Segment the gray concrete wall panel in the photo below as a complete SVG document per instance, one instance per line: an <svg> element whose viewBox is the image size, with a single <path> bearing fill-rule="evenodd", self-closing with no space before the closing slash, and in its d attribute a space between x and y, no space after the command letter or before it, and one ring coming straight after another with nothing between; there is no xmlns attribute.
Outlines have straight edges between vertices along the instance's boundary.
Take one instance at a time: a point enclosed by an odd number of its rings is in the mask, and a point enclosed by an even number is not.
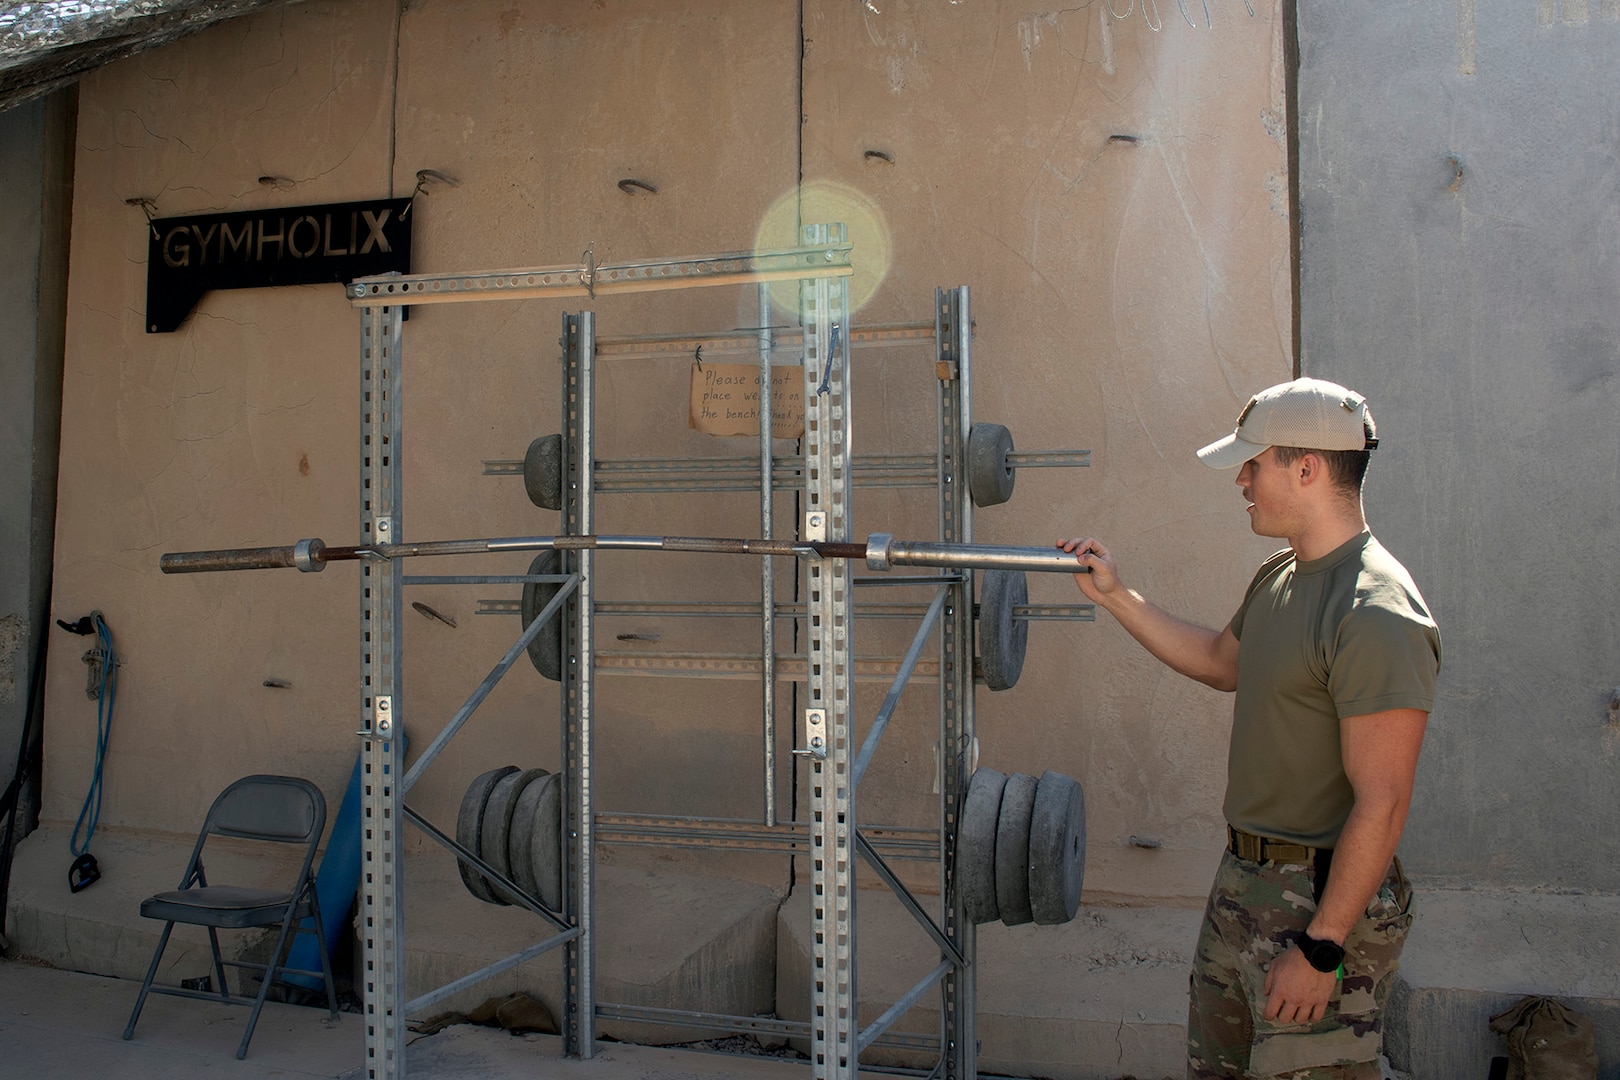
<svg viewBox="0 0 1620 1080"><path fill-rule="evenodd" d="M42 102L0 113L0 189L15 194L8 211L0 220L0 250L7 252L0 275L0 324L8 329L0 338L0 450L0 462L30 463L34 456L34 403L38 307L38 278L42 213L41 186L44 140L44 108ZM33 494L31 469L7 468L0 471L0 787L12 777L23 723L33 636L29 628L34 608L30 540Z"/></svg>
<svg viewBox="0 0 1620 1080"><path fill-rule="evenodd" d="M0 590L0 788L12 781L27 717L30 678L40 636L49 625L45 613L51 569L61 392L67 203L71 180L72 94L0 112L0 190L7 193L6 213L0 216L0 328L0 454ZM38 792L31 788L23 798L23 822L37 812Z"/></svg>
<svg viewBox="0 0 1620 1080"><path fill-rule="evenodd" d="M1299 5L1303 370L1367 392L1384 437L1368 480L1368 513L1375 530L1414 573L1443 626L1445 663L1404 850L1419 875L1456 885L1605 892L1620 890L1620 732L1611 707L1620 631L1613 600L1620 586L1620 427L1615 424L1620 356L1620 22L1615 5L1489 2L1368 8L1306 0Z"/></svg>

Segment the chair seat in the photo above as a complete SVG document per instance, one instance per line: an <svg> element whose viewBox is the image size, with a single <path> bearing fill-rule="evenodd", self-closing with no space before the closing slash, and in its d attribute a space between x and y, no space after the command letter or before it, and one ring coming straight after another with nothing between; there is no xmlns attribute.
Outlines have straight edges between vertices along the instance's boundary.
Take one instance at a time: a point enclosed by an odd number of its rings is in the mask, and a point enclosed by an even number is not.
<svg viewBox="0 0 1620 1080"><path fill-rule="evenodd" d="M141 916L155 919L227 928L274 925L281 921L290 898L289 893L272 890L224 885L166 891L154 895L141 903ZM300 909L300 916L308 913Z"/></svg>

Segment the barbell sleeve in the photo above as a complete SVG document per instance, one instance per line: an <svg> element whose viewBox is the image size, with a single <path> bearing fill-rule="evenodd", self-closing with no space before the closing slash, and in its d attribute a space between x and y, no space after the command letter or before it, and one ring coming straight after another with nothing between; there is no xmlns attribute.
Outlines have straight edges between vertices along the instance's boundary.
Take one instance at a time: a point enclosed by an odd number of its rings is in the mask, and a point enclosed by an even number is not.
<svg viewBox="0 0 1620 1080"><path fill-rule="evenodd" d="M334 555L330 557L322 540L311 538L283 546L166 553L160 557L160 569L165 573L186 573L279 568L296 568L304 572L318 572L344 549L334 549Z"/></svg>
<svg viewBox="0 0 1620 1080"><path fill-rule="evenodd" d="M1074 554L1057 549L955 543L897 540L889 534L875 533L868 538L863 555L869 569L885 572L893 566L924 566L942 568L998 569L1016 571L1077 573L1088 572L1089 568L1078 565Z"/></svg>

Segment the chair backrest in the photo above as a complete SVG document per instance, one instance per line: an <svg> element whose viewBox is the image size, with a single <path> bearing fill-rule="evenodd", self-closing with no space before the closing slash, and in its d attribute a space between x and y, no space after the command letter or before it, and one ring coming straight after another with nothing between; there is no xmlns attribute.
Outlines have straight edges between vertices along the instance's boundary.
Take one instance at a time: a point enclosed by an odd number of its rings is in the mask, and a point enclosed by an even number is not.
<svg viewBox="0 0 1620 1080"><path fill-rule="evenodd" d="M252 775L238 780L227 787L214 802L204 826L204 833L237 838L289 843L316 843L323 832L326 812L324 797L315 785L301 778L271 775Z"/></svg>

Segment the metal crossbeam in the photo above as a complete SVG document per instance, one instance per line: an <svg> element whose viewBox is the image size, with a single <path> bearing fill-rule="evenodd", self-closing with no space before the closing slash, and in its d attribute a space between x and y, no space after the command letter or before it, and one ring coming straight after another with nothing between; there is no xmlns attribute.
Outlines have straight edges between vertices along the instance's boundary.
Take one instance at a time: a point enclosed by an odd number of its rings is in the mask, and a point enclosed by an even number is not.
<svg viewBox="0 0 1620 1080"><path fill-rule="evenodd" d="M646 261L596 264L590 252L582 264L447 274L387 275L357 279L347 288L353 307L387 304L413 305L508 299L595 297L612 294L790 280L847 278L854 272L850 262L851 244L843 240L795 248L719 254Z"/></svg>

